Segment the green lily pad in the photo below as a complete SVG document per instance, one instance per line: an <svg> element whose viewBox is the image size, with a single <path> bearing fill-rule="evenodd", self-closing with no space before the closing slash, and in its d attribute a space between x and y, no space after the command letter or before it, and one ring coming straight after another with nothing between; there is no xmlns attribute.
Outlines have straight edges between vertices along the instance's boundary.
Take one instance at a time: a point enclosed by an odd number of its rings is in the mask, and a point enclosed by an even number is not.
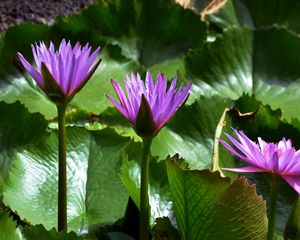
<svg viewBox="0 0 300 240"><path fill-rule="evenodd" d="M60 232L59 233L54 229L47 231L45 229L42 225L26 227L17 226L17 224L9 214L5 212L1 212L0 217L0 238L4 240L25 240L23 239L30 240L42 239L53 240L83 240L83 238L78 236L73 232L70 233Z"/></svg>
<svg viewBox="0 0 300 240"><path fill-rule="evenodd" d="M300 79L300 71L298 66L300 61L300 57L295 52L300 51L300 38L295 34L285 29L277 28L258 30L253 30L238 28L229 28L212 43L206 43L202 48L191 50L186 59L186 75L194 84L192 91L193 96L210 96L217 95L235 100L239 98L244 94L252 95L265 105L269 105L273 110L280 109L282 112L282 117L289 122L299 118L300 114L299 109L297 104L300 100Z"/></svg>
<svg viewBox="0 0 300 240"><path fill-rule="evenodd" d="M176 217L180 234L183 239L207 239L212 240L225 239L255 239L260 240L266 238L267 228L266 206L261 196L256 195L255 186L250 186L245 178L238 179L231 183L229 178L222 178L218 172L211 172L207 170L192 170L183 170L174 163L170 158L167 162L167 170L174 207Z"/></svg>
<svg viewBox="0 0 300 240"><path fill-rule="evenodd" d="M219 10L212 14L206 16L206 19L222 28L226 28L234 25L237 26L241 26L251 28L264 28L269 27L275 25L282 26L286 28L290 29L296 32L300 31L299 17L298 13L300 9L299 1L295 0L289 0L285 1L277 0L262 0L258 1L246 0L227 0L226 2Z"/></svg>
<svg viewBox="0 0 300 240"><path fill-rule="evenodd" d="M0 175L3 177L0 177L0 187L2 184L2 179L6 179L9 170L17 152L18 151L27 147L36 145L40 139L46 136L47 134L46 130L48 123L41 114L36 113L34 114L30 114L25 107L20 104L21 103L7 104L0 101L0 110L1 114L0 121Z"/></svg>
<svg viewBox="0 0 300 240"><path fill-rule="evenodd" d="M193 104L189 106L184 106L180 109L178 111L174 117L153 141L152 152L153 156L159 156L159 159L164 159L169 155L174 155L178 153L180 157L184 158L189 164L191 168L203 169L204 168L210 167L214 144L215 130L225 108L230 107L232 103L229 99L225 99L215 96L211 98L201 97Z"/></svg>
<svg viewBox="0 0 300 240"><path fill-rule="evenodd" d="M122 153L130 141L130 139L121 137L112 130L108 129L92 132L79 128L68 128L67 133L67 137L68 149L67 153L68 189L68 220L69 230L73 230L78 232L82 229L94 224L105 224L112 223L124 215L128 195L119 178L119 169L121 165L121 157ZM21 217L32 224L43 224L47 230L57 226L57 144L57 135L54 131L49 137L42 141L36 146L20 152L14 162L4 187L3 198L3 202L7 205Z"/></svg>

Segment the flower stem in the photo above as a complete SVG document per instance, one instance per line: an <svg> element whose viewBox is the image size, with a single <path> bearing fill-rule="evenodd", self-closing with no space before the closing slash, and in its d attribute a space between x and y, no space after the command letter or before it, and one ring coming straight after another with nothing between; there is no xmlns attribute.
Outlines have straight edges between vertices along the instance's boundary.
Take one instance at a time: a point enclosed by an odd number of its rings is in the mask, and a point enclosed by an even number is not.
<svg viewBox="0 0 300 240"><path fill-rule="evenodd" d="M268 229L267 240L273 240L274 238L276 222L276 214L277 200L279 189L279 185L280 185L275 174L272 174L272 178L270 186L270 197L269 204L268 225Z"/></svg>
<svg viewBox="0 0 300 240"><path fill-rule="evenodd" d="M149 234L149 217L150 209L149 202L148 189L149 171L150 151L152 140L152 138L143 138L143 151L141 169L141 180L140 201L140 240L148 240Z"/></svg>
<svg viewBox="0 0 300 240"><path fill-rule="evenodd" d="M65 120L66 104L59 104L57 105L58 117L58 123L59 145L59 149L58 154L59 152L58 173L59 176L58 181L58 231L67 231L67 187L66 154L66 133Z"/></svg>

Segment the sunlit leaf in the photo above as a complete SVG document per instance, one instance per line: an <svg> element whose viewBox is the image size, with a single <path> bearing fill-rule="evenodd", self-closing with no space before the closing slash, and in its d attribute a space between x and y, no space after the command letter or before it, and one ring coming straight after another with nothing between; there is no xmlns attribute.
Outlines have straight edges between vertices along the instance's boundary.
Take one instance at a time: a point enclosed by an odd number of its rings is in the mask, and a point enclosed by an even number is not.
<svg viewBox="0 0 300 240"><path fill-rule="evenodd" d="M119 169L121 165L121 157L122 153L130 141L130 139L121 137L112 130L108 129L101 131L90 132L86 130L78 128L68 128L68 137L67 141L68 145L67 157L68 173L68 214L69 230L73 230L78 231L93 224L97 224L112 223L124 215L128 195L119 178ZM36 146L20 152L14 162L10 172L8 180L4 187L4 201L12 210L17 212L22 219L25 219L32 224L43 224L47 230L57 226L57 136L55 131L47 138Z"/></svg>
<svg viewBox="0 0 300 240"><path fill-rule="evenodd" d="M300 50L300 38L295 34L284 29L276 28L257 30L253 30L238 28L229 28L212 43L207 43L201 48L195 50L191 50L186 59L186 66L187 78L194 83L192 91L194 96L210 96L217 95L235 100L239 98L244 94L252 95L265 105L269 105L273 110L280 109L282 112L282 116L286 121L290 122L294 119L298 119L300 115L299 109L297 104L300 100L300 81L300 71L298 66L300 61L300 56L294 53Z"/></svg>
<svg viewBox="0 0 300 240"><path fill-rule="evenodd" d="M245 178L238 179L231 183L229 178L222 178L218 172L211 172L207 170L197 171L183 170L176 165L173 160L169 159L167 163L168 176L173 200L175 213L180 234L183 239L203 239L216 240L221 239L228 240L245 238L261 240L266 238L267 228L266 206L261 197L257 196L254 186L250 186Z"/></svg>

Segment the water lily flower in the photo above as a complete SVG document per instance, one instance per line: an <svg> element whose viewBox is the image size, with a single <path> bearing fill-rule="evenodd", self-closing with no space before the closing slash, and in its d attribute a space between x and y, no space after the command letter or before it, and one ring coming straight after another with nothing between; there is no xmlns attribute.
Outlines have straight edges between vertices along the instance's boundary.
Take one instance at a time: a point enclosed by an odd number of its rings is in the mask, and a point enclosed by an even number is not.
<svg viewBox="0 0 300 240"><path fill-rule="evenodd" d="M138 74L131 73L131 79L127 75L124 82L127 94L126 96L118 82L112 80L112 84L118 96L120 103L115 100L111 96L107 96L109 99L121 113L132 125L139 135L143 135L146 128L150 126L149 133L150 135L155 136L158 132L175 113L177 110L187 98L192 84L190 82L183 91L183 84L176 90L176 84L177 81L176 76L172 81L169 88L167 90L167 77L158 72L156 85L149 70L146 74L146 80L142 82L140 75ZM139 122L139 116L141 117Z"/></svg>
<svg viewBox="0 0 300 240"><path fill-rule="evenodd" d="M238 151L224 141L220 139L219 140L233 155L239 158L249 164L249 166L237 168L222 168L223 170L235 172L270 172L280 176L300 195L300 150L296 151L292 144L290 139L287 140L284 138L277 143L269 143L264 141L260 138L258 138L258 143L252 141L241 131L234 130L237 140L228 134L226 134L227 137L238 150Z"/></svg>
<svg viewBox="0 0 300 240"><path fill-rule="evenodd" d="M53 102L70 101L77 92L82 88L92 75L98 66L101 59L99 60L93 65L100 50L99 46L95 51L91 53L91 48L88 43L82 48L78 41L74 47L72 47L70 41L66 42L63 38L58 50L55 50L53 43L51 41L48 49L42 40L39 44L31 45L32 51L36 65L36 69L25 59L21 53L17 53L22 64L39 86Z"/></svg>
<svg viewBox="0 0 300 240"><path fill-rule="evenodd" d="M116 92L120 102L118 102L110 96L107 96L109 99L121 113L131 124L138 135L142 138L143 146L141 166L140 205L140 235L139 239L147 240L149 236L149 211L150 209L148 191L150 152L152 141L158 132L175 113L188 97L191 86L190 82L183 90L183 84L176 90L176 76L172 81L168 89L167 88L167 79L165 75L158 73L156 83L155 83L149 70L146 74L146 78L145 82L141 79L139 74L131 73L131 78L126 75L124 83L127 95L126 96L118 82L112 80L112 84Z"/></svg>
<svg viewBox="0 0 300 240"><path fill-rule="evenodd" d="M18 56L23 66L29 73L44 92L57 106L58 120L58 177L58 214L57 219L58 225L57 230L67 232L67 174L66 141L67 136L66 134L65 117L67 105L78 91L82 88L92 75L100 63L101 59L97 61L93 66L93 64L97 57L100 50L99 46L94 52L91 53L91 48L88 43L82 48L78 41L74 47L72 47L70 41L66 42L63 38L58 50L55 50L53 43L51 41L48 49L43 42L31 46L36 66L36 68L29 64L22 54L18 52Z"/></svg>

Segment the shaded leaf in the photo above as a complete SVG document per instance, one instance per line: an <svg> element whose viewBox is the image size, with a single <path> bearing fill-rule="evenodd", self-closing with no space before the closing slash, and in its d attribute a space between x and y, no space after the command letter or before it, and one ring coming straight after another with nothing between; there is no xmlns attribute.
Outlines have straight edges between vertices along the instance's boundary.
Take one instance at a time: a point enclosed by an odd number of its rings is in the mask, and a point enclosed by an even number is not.
<svg viewBox="0 0 300 240"><path fill-rule="evenodd" d="M300 237L300 227L299 223L300 217L300 204L299 195L298 197L294 204L285 227L284 235L284 239L299 239Z"/></svg>
<svg viewBox="0 0 300 240"><path fill-rule="evenodd" d="M2 212L1 210L0 215L0 239L11 240L20 240L20 230L16 228L17 226L16 222L12 219L7 212Z"/></svg>
<svg viewBox="0 0 300 240"><path fill-rule="evenodd" d="M111 233L106 233L103 237L102 239L107 240L134 240L134 238L130 237L130 236L120 232L109 232Z"/></svg>
<svg viewBox="0 0 300 240"><path fill-rule="evenodd" d="M0 102L0 110L1 114L0 121L0 175L3 175L0 178L0 189L1 187L2 178L6 178L9 169L15 157L16 152L29 146L33 146L38 143L39 140L47 135L46 130L48 123L40 114L30 114L25 107L19 103L7 104Z"/></svg>
<svg viewBox="0 0 300 240"><path fill-rule="evenodd" d="M153 232L153 236L152 240L167 240L165 239L172 240L179 240L181 239L179 233L177 229L173 226L168 218L164 217L165 218L160 218L156 219L156 223L152 230Z"/></svg>
<svg viewBox="0 0 300 240"><path fill-rule="evenodd" d="M206 19L218 25L223 28L229 27L234 25L252 28L264 28L269 27L274 25L283 26L292 30L299 32L300 30L299 17L298 13L300 9L299 1L295 0L289 0L285 1L277 0L261 0L257 1L247 0L227 0L225 5L221 9L215 13L211 15L206 16Z"/></svg>
<svg viewBox="0 0 300 240"><path fill-rule="evenodd" d="M45 229L42 225L37 225L39 226L35 226L27 227L22 230L22 234L23 234L26 240L44 239L51 240L83 240L83 237L79 237L73 232L68 233L64 232L58 232L54 229L47 231Z"/></svg>

